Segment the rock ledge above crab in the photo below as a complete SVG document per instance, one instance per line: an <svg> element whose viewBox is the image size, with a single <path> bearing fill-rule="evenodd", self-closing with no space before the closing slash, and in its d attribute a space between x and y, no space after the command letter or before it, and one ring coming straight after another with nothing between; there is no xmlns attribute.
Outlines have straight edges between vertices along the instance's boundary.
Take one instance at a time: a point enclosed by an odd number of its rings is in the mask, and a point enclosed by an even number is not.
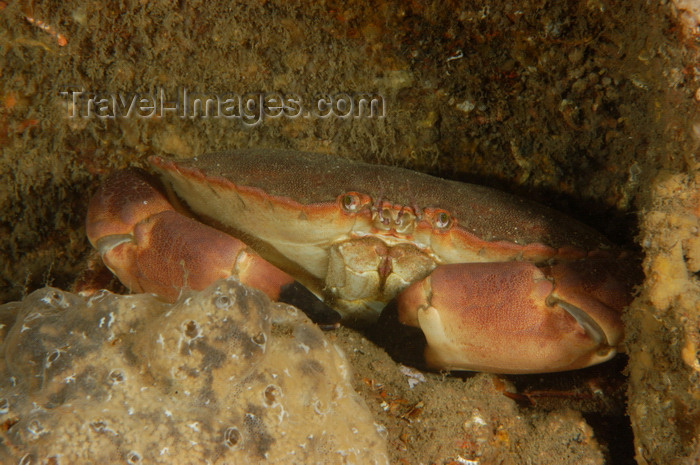
<svg viewBox="0 0 700 465"><path fill-rule="evenodd" d="M298 281L340 313L346 322L362 324L374 321L387 303L396 299L401 322L421 328L426 338L426 360L433 368L474 370L507 373L549 372L580 368L608 360L615 354L623 336L621 313L631 299L635 263L593 230L551 209L489 188L445 180L396 167L371 165L326 155L279 150L254 149L208 154L182 162L153 157L149 161L163 182L138 169L121 170L108 177L89 205L87 235L107 266L133 292L151 292L175 301L183 287L202 289L215 280L232 274L276 300L284 287Z"/></svg>

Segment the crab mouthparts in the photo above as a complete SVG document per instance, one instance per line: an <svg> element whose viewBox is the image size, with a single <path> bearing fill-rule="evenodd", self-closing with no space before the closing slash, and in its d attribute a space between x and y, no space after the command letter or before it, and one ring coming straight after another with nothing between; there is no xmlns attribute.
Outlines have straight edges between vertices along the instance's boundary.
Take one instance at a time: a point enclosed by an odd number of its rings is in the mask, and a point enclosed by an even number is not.
<svg viewBox="0 0 700 465"><path fill-rule="evenodd" d="M383 282L392 272L393 268L392 261L392 257L388 256L384 256L378 268L378 272Z"/></svg>

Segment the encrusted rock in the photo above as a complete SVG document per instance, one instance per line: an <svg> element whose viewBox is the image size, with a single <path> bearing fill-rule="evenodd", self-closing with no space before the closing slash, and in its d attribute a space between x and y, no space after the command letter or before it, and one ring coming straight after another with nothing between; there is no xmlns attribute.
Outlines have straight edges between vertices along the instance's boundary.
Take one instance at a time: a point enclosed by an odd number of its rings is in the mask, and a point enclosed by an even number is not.
<svg viewBox="0 0 700 465"><path fill-rule="evenodd" d="M294 307L270 303L267 298L229 278L170 306L146 295L118 296L106 292L86 301L75 295L48 287L0 308L0 462L30 464L126 463L203 464L273 463L284 464L388 464L385 442L365 405L349 384L349 365L340 350L326 340L322 332Z"/></svg>

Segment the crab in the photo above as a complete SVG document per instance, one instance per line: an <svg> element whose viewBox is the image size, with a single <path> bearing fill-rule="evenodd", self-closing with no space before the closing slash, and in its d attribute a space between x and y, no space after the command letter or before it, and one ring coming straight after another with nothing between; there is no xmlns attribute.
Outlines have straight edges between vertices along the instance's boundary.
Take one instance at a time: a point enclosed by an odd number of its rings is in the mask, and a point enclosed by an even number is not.
<svg viewBox="0 0 700 465"><path fill-rule="evenodd" d="M622 311L631 301L634 273L631 259L594 230L546 207L485 187L450 181L397 167L372 165L328 155L279 150L254 149L208 154L180 162L153 156L148 162L161 179L139 169L129 168L109 175L89 204L86 234L108 268L133 292L150 292L174 302L185 288L199 290L229 275L277 300L288 286L298 282L338 312L346 323L360 325L373 322L390 301L397 309L400 322L420 328L426 337L426 364L435 369L483 371L501 373L537 373L576 369L606 361L615 355L623 339Z"/></svg>

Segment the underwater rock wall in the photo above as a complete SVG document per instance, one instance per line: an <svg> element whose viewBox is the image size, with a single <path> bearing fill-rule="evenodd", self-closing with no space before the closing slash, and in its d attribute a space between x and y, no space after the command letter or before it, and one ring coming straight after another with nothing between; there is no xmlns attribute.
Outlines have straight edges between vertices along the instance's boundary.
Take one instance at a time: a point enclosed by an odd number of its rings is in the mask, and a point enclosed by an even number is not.
<svg viewBox="0 0 700 465"><path fill-rule="evenodd" d="M627 342L630 359L629 366L628 411L635 434L635 451L637 462L641 465L667 463L669 457L677 458L677 463L700 464L700 283L698 279L700 275L700 170L692 174L661 172L654 181L647 202L650 206L642 222L642 240L645 250L644 270L647 277L637 299L625 315L628 331Z"/></svg>
<svg viewBox="0 0 700 465"><path fill-rule="evenodd" d="M0 306L0 463L44 464L119 463L183 463L388 464L385 441L378 426L350 384L349 367L344 355L302 313L287 305L270 303L265 296L228 278L171 306L147 295L119 296L104 292L88 300L53 288L40 289L21 301Z"/></svg>

